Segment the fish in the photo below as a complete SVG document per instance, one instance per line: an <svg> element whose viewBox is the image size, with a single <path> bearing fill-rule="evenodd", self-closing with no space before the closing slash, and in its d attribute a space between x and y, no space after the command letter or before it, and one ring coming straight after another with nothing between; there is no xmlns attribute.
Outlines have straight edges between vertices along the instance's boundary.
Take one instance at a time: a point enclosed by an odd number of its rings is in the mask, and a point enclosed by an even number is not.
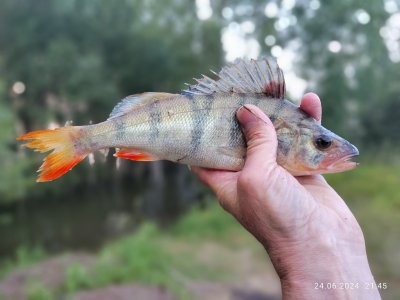
<svg viewBox="0 0 400 300"><path fill-rule="evenodd" d="M179 93L147 92L126 97L114 107L108 119L100 123L83 126L69 126L53 129L33 131L19 136L16 140L25 141L24 146L43 153L53 151L44 159L39 171L38 182L51 181L60 177L69 171L89 154L101 149L116 148L115 157L136 161L147 161L166 160L191 166L232 171L238 171L243 168L246 158L246 141L236 117L236 111L247 104L257 105L271 120L277 133L278 142L277 153L277 163L295 176L341 172L353 169L358 165L351 159L359 153L357 148L348 141L325 128L293 102L286 98L286 87L283 73L275 59L268 57L262 57L258 59L238 59L231 64L225 66L217 73L212 71L216 79L204 75Z"/></svg>

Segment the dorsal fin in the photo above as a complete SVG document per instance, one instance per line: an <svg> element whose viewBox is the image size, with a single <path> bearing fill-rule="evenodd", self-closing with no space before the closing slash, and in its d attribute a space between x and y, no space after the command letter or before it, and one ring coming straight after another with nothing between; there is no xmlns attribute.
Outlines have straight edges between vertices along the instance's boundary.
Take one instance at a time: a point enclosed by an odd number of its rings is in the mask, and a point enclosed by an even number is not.
<svg viewBox="0 0 400 300"><path fill-rule="evenodd" d="M233 64L223 67L218 74L212 71L219 79L214 80L204 75L202 79L195 79L198 83L195 85L189 85L188 89L184 90L183 93L199 95L206 95L214 93L254 93L258 94L262 93L269 97L281 99L285 98L285 83L283 73L279 67L275 59L268 57L255 60L236 59Z"/></svg>
<svg viewBox="0 0 400 300"><path fill-rule="evenodd" d="M146 92L148 93L137 94L129 96L120 101L113 109L108 119L110 119L124 115L136 108L154 101L164 99L169 97L174 94L166 93Z"/></svg>

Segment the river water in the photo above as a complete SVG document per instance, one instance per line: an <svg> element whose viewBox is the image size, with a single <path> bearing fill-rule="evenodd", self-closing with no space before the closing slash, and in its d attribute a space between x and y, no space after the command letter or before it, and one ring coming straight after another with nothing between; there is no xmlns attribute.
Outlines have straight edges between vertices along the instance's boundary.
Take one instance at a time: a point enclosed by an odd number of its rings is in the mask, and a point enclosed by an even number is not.
<svg viewBox="0 0 400 300"><path fill-rule="evenodd" d="M168 224L173 221L193 203L201 199L204 192L194 177L185 166L179 166L166 163L152 163L147 165L140 176L134 176L131 182L125 178L116 178L122 184L117 184L110 182L89 185L78 191L65 191L65 193L37 199L27 199L18 203L0 207L0 261L13 256L18 248L22 246L28 248L39 246L49 253L56 253L71 250L95 250L108 240L115 238L127 232L133 231L142 221L150 219L162 224Z"/></svg>

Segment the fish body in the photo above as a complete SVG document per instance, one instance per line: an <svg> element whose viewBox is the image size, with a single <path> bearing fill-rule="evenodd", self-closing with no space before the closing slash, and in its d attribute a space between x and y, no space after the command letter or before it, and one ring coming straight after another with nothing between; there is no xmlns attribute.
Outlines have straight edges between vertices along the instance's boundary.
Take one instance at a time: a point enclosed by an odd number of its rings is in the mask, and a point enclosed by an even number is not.
<svg viewBox="0 0 400 300"><path fill-rule="evenodd" d="M141 97L151 97L150 103L140 106L127 114L110 119L102 123L86 127L88 137L93 148L105 148L138 149L137 152L148 153L155 158L169 160L174 162L211 168L223 169L236 171L241 169L244 163L244 157L246 150L243 136L235 116L237 109L246 104L257 104L272 116L275 110L283 107L277 99L264 99L256 95L242 95L238 94L228 95L176 95L172 94L161 100L157 100L157 94L149 96L145 94ZM117 152L117 156L121 156L121 152Z"/></svg>
<svg viewBox="0 0 400 300"><path fill-rule="evenodd" d="M270 59L263 59L256 61L238 61L233 66L224 68L219 74L220 80L215 81L205 76L194 86L180 94L156 93L145 93L127 97L116 106L108 119L101 123L85 126L72 126L51 130L45 130L28 133L17 138L21 140L31 140L25 146L44 152L55 149L45 160L40 170L39 181L48 181L59 177L68 171L88 154L97 150L108 148L116 148L116 157L140 161L165 160L194 166L235 171L241 170L245 162L246 146L244 137L236 118L237 110L247 104L257 105L271 120L277 132L278 139L277 162L294 175L303 175L342 171L356 166L347 159L359 153L357 149L348 142L323 127L297 106L285 98L283 74L275 62ZM322 146L318 149L318 139L330 144L329 151Z"/></svg>

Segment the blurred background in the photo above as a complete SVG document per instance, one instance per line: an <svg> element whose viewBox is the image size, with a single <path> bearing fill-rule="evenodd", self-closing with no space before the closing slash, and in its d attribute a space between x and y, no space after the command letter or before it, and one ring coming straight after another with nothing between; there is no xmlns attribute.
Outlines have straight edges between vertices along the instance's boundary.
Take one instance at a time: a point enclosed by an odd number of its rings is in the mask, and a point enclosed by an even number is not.
<svg viewBox="0 0 400 300"><path fill-rule="evenodd" d="M263 250L253 238L216 204L214 197L185 166L164 162L145 163L115 160L110 153L96 153L58 181L37 185L35 172L44 156L21 148L14 138L27 131L64 126L67 121L79 125L103 121L119 100L127 95L149 91L178 92L194 77L211 69L218 71L222 65L237 58L271 54L277 58L285 74L289 98L297 103L306 91L318 92L323 104L323 124L359 147L361 165L356 171L325 176L347 202L364 230L370 262L377 283L387 283L380 286L384 299L400 299L400 2L396 0L333 1L305 0L262 1L232 0L219 1L207 0L188 1L124 0L118 1L2 0L0 7L0 299L111 299L222 299L280 299L279 282Z"/></svg>

